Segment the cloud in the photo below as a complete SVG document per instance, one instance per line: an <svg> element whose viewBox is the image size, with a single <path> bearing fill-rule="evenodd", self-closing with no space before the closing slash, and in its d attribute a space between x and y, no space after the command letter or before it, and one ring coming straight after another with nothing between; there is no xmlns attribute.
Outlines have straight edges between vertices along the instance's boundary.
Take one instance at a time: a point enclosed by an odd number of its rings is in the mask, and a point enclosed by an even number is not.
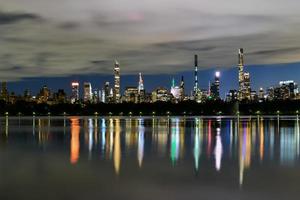
<svg viewBox="0 0 300 200"><path fill-rule="evenodd" d="M246 54L251 55L276 55L289 54L294 52L298 52L300 51L300 47L290 47L290 48L274 49L266 50L256 51L248 53Z"/></svg>
<svg viewBox="0 0 300 200"><path fill-rule="evenodd" d="M116 0L106 1L91 0L87 1L79 0L54 0L50 1L42 0L3 0L0 4L0 39L1 43L0 60L0 80L17 80L30 77L50 77L92 73L97 74L109 74L113 72L113 65L115 58L120 61L122 74L134 74L141 72L149 74L173 73L193 69L193 57L195 53L199 54L199 63L202 69L213 67L232 67L236 65L237 49L242 47L246 50L246 64L272 64L296 62L300 61L300 39L299 13L300 1L288 0L283 3L281 0L258 0L248 1L232 0L228 1L212 0L208 2L204 0L195 1L191 0L154 0L150 1L126 0L121 2Z"/></svg>
<svg viewBox="0 0 300 200"><path fill-rule="evenodd" d="M30 20L34 21L41 20L41 19L38 15L26 13L6 13L0 12L0 25L7 24L15 23L19 22L23 20Z"/></svg>

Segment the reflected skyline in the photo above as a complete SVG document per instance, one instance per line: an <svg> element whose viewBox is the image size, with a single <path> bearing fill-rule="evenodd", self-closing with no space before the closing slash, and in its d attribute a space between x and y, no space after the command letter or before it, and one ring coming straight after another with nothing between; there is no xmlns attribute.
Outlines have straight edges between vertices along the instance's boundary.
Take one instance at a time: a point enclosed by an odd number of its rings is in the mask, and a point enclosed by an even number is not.
<svg viewBox="0 0 300 200"><path fill-rule="evenodd" d="M121 175L123 166L127 166L133 157L136 162L135 166L142 170L149 165L148 160L153 159L161 159L169 162L169 166L175 169L192 157L192 164L189 170L194 170L197 174L209 167L220 174L229 163L240 170L235 172L238 177L237 184L243 186L247 180L247 172L259 165L270 162L275 165L292 167L300 161L300 138L299 119L283 120L278 123L277 119L254 118L250 119L216 119L171 117L167 118L162 117L152 118L135 117L127 118L114 117L106 118L84 117L70 117L62 120L36 117L27 124L31 127L29 133L33 141L37 141L38 145L44 149L51 148L52 143L57 143L60 139L57 135L56 127L62 124L63 130L63 138L69 138L70 164L74 165L86 160L93 161L99 159L111 163L116 176ZM7 144L11 144L15 137L9 132L14 130L11 126L17 122L9 118L2 118L1 122L2 138L6 138ZM21 120L17 124L26 123Z"/></svg>

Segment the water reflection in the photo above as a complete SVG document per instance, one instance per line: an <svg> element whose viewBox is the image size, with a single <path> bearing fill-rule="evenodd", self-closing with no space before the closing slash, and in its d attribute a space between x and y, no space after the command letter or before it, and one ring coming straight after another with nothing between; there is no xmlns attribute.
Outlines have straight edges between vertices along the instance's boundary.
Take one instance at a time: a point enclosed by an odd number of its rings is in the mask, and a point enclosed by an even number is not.
<svg viewBox="0 0 300 200"><path fill-rule="evenodd" d="M180 140L179 131L179 119L177 118L173 118L175 119L171 119L171 139L170 156L171 160L174 165L177 160L178 160L179 154L179 144Z"/></svg>
<svg viewBox="0 0 300 200"><path fill-rule="evenodd" d="M70 160L71 164L76 164L79 158L80 146L80 137L79 139L80 133L80 127L79 118L75 117L74 117L70 119L71 125L71 137L70 152L71 152L70 156Z"/></svg>
<svg viewBox="0 0 300 200"><path fill-rule="evenodd" d="M202 141L203 129L203 120L201 119L196 118L195 128L194 141L194 156L195 170L198 171L199 167L199 161L201 154Z"/></svg>
<svg viewBox="0 0 300 200"><path fill-rule="evenodd" d="M119 174L121 163L121 144L120 139L121 141L120 130L121 132L120 127L120 121L121 120L117 119L115 121L115 130L114 147L114 163L115 173L118 174Z"/></svg>
<svg viewBox="0 0 300 200"><path fill-rule="evenodd" d="M44 151L52 148L51 144L70 145L62 148L70 150L70 164L81 162L99 160L109 163L114 170L115 176L124 171L120 168L133 160L134 165L142 170L146 168L151 161L156 162L167 161L169 167L175 169L182 165L189 165L189 169L199 172L209 167L221 174L228 168L232 168L236 174L236 184L242 186L247 180L247 173L252 168L270 163L275 166L293 167L300 163L300 131L298 118L286 120L282 119L278 122L278 118L268 119L260 117L249 119L211 119L207 118L155 117L146 118L136 117L125 118L113 117L108 118L86 117L65 117L60 119L35 117L25 120L21 118L12 119L4 116L1 120L1 140L11 145L21 141L20 135L28 133L24 140L31 141L39 147L45 147ZM23 129L27 125L29 129Z"/></svg>
<svg viewBox="0 0 300 200"><path fill-rule="evenodd" d="M221 162L223 149L222 144L220 133L220 128L217 128L216 140L215 151L214 150L215 156L215 167L217 171L220 171L221 167Z"/></svg>
<svg viewBox="0 0 300 200"><path fill-rule="evenodd" d="M239 184L242 185L243 185L244 177L244 170L249 168L250 167L251 159L251 138L252 140L249 121L245 121L247 122L241 122L239 129L239 166L240 170L239 177Z"/></svg>
<svg viewBox="0 0 300 200"><path fill-rule="evenodd" d="M143 119L139 119L138 122L139 120L138 131L139 129L138 134L138 159L139 167L142 167L142 165L144 154L144 133L145 129L144 131Z"/></svg>

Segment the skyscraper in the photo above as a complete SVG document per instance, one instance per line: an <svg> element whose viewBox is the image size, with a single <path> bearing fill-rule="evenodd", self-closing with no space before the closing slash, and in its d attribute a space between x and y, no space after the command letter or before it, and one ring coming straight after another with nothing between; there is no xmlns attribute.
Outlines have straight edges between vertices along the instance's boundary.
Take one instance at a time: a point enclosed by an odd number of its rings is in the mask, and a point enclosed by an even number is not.
<svg viewBox="0 0 300 200"><path fill-rule="evenodd" d="M143 89L144 91L144 87L142 75L143 74L139 73L139 81L138 90L139 94Z"/></svg>
<svg viewBox="0 0 300 200"><path fill-rule="evenodd" d="M138 88L134 87L126 87L124 94L124 98L125 102L138 103L139 101L139 92Z"/></svg>
<svg viewBox="0 0 300 200"><path fill-rule="evenodd" d="M210 90L210 96L213 98L211 99L217 100L215 99L220 99L220 73L218 70L215 74L215 79L213 84L211 85Z"/></svg>
<svg viewBox="0 0 300 200"><path fill-rule="evenodd" d="M120 92L120 66L118 62L119 61L115 61L114 72L115 85L114 86L114 94L113 92L114 102L116 103L120 103L120 95L121 97Z"/></svg>
<svg viewBox="0 0 300 200"><path fill-rule="evenodd" d="M6 82L2 82L1 85L1 97L0 95L1 99L2 100L3 100L7 102L9 99L9 93L7 87L7 83Z"/></svg>
<svg viewBox="0 0 300 200"><path fill-rule="evenodd" d="M258 97L260 102L264 101L265 97L265 93L263 88L260 88L259 91Z"/></svg>
<svg viewBox="0 0 300 200"><path fill-rule="evenodd" d="M176 103L180 100L180 87L175 85L175 80L173 77L172 82L170 93L171 93L173 97L173 101L174 99Z"/></svg>
<svg viewBox="0 0 300 200"><path fill-rule="evenodd" d="M71 83L72 90L71 99L71 103L73 104L79 101L79 82L75 82L77 81Z"/></svg>
<svg viewBox="0 0 300 200"><path fill-rule="evenodd" d="M84 101L85 103L93 101L92 100L92 96L93 98L92 91L92 87L90 82L84 82Z"/></svg>
<svg viewBox="0 0 300 200"><path fill-rule="evenodd" d="M244 70L243 72L244 66L244 59L243 55L244 57L243 49L241 48L239 49L238 58L238 64L239 76L238 74L239 78L239 92L238 96L239 100L242 100L243 99L243 95L244 81Z"/></svg>
<svg viewBox="0 0 300 200"><path fill-rule="evenodd" d="M194 84L194 91L195 97L198 91L198 55L195 55L194 58L195 71L194 72L194 79L195 83Z"/></svg>
<svg viewBox="0 0 300 200"><path fill-rule="evenodd" d="M289 80L285 81L280 81L279 83L282 93L281 91L282 95L280 96L284 96L286 97L282 99L289 99L287 98L293 99L297 96L299 92L298 88L298 84L294 81L292 80Z"/></svg>
<svg viewBox="0 0 300 200"><path fill-rule="evenodd" d="M181 79L180 88L180 101L183 101L185 97L185 93L184 82L184 78L182 75Z"/></svg>
<svg viewBox="0 0 300 200"><path fill-rule="evenodd" d="M143 80L142 75L143 74L139 73L139 77L138 92L138 103L141 103L145 101L145 94L146 94L145 92Z"/></svg>
<svg viewBox="0 0 300 200"><path fill-rule="evenodd" d="M244 72L244 76L243 78L244 84L243 95L243 99L247 99L247 100L251 99L251 92L250 77L250 73L248 72Z"/></svg>
<svg viewBox="0 0 300 200"><path fill-rule="evenodd" d="M243 100L250 100L251 96L250 78L250 73L246 72L244 72L244 52L243 48L241 48L239 49L238 58L238 68L239 72L238 76L239 80L239 85L238 98L240 101Z"/></svg>
<svg viewBox="0 0 300 200"><path fill-rule="evenodd" d="M45 85L40 89L40 91L38 95L38 103L47 103L47 102L49 99L51 95L51 92L49 88Z"/></svg>
<svg viewBox="0 0 300 200"><path fill-rule="evenodd" d="M105 82L104 89L104 96L103 94L104 98L104 103L108 103L109 102L110 90L110 83L109 82Z"/></svg>

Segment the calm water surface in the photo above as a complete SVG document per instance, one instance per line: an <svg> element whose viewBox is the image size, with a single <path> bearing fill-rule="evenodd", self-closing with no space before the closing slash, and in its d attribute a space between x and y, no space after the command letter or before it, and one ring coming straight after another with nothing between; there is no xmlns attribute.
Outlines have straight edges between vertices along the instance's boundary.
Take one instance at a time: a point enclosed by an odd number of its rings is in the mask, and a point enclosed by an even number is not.
<svg viewBox="0 0 300 200"><path fill-rule="evenodd" d="M231 199L300 199L300 140L299 121L295 118L286 119L254 118L250 119L162 117L158 118L124 117L98 118L94 117L8 118L1 119L0 134L0 199L130 199L134 200L139 199Z"/></svg>

